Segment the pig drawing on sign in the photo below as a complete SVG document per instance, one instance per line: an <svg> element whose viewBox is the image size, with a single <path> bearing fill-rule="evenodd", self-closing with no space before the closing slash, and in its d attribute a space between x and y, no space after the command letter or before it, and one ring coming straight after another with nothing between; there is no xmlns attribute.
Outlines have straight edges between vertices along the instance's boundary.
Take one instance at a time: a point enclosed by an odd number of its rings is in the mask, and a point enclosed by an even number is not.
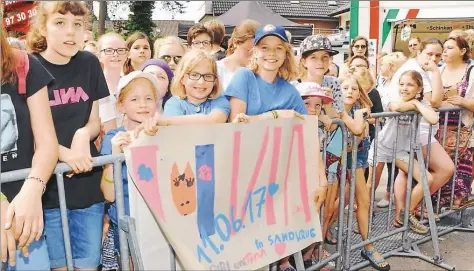
<svg viewBox="0 0 474 271"><path fill-rule="evenodd" d="M171 183L171 191L174 204L179 213L183 216L185 216L195 212L196 208L196 188L195 175L188 161L184 173L180 174L178 167L176 163L173 164L170 177Z"/></svg>

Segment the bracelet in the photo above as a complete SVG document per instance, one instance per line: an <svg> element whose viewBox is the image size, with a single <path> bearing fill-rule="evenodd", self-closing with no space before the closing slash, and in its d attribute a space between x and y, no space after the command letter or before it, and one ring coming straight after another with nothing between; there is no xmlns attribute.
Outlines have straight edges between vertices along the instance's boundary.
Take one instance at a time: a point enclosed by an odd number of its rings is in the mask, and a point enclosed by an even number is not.
<svg viewBox="0 0 474 271"><path fill-rule="evenodd" d="M274 119L278 119L278 115L277 111L273 110L271 111Z"/></svg>
<svg viewBox="0 0 474 271"><path fill-rule="evenodd" d="M110 183L114 183L114 180L113 179L109 179L105 176L104 175L103 179L105 182Z"/></svg>
<svg viewBox="0 0 474 271"><path fill-rule="evenodd" d="M0 196L1 200L7 200L7 198L2 192Z"/></svg>
<svg viewBox="0 0 474 271"><path fill-rule="evenodd" d="M41 178L29 176L29 177L26 178L25 181L30 179L35 180L41 183L43 187L42 192L42 196L45 192L46 188L46 184Z"/></svg>

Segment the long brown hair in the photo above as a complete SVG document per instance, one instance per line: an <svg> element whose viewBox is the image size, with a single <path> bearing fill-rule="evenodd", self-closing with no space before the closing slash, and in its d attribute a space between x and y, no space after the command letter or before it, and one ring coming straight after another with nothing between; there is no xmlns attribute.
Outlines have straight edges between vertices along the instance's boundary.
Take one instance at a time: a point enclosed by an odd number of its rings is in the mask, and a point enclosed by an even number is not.
<svg viewBox="0 0 474 271"><path fill-rule="evenodd" d="M256 31L260 25L259 23L253 20L249 19L242 21L239 25L235 27L229 40L228 48L226 54L228 56L232 54L233 54L237 47L239 45L245 42L250 39L254 39Z"/></svg>
<svg viewBox="0 0 474 271"><path fill-rule="evenodd" d="M8 83L13 84L17 79L15 67L15 60L13 56L13 52L10 46L6 36L6 31L2 23L1 28L1 35L0 33L1 39L0 43L1 53L2 64L1 77L1 84L3 85Z"/></svg>
<svg viewBox="0 0 474 271"><path fill-rule="evenodd" d="M366 44L366 48L364 56L367 58L368 58L368 48L369 44L368 43L368 39L366 37L362 36L356 36L352 41L350 45L349 52L349 57L352 57L354 55L353 52L353 48L356 42L360 40L364 40Z"/></svg>
<svg viewBox="0 0 474 271"><path fill-rule="evenodd" d="M153 47L151 42L147 35L141 32L136 32L127 38L126 42L126 46L129 52L130 52L131 49L133 45L137 40L144 39L148 42L151 53L152 56L153 54ZM131 59L129 58L128 57L126 61L125 61L123 69L124 75L126 75L135 70L132 66Z"/></svg>
<svg viewBox="0 0 474 271"><path fill-rule="evenodd" d="M31 23L31 28L27 35L27 46L32 53L41 53L47 49L47 42L46 38L40 33L46 29L46 23L50 14L59 13L64 15L70 12L72 14L75 16L83 16L86 20L89 11L86 5L81 1L48 1L46 2L41 2L37 10L37 14L34 19Z"/></svg>

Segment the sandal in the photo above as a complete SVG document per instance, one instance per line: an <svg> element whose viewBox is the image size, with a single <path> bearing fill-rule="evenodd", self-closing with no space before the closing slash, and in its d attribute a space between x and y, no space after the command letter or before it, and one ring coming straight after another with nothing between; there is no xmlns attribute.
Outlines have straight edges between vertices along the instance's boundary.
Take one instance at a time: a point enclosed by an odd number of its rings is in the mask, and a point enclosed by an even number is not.
<svg viewBox="0 0 474 271"><path fill-rule="evenodd" d="M418 205L415 209L415 216L419 219L421 220L421 205ZM424 212L423 219L428 219L428 213L426 208L425 207ZM439 216L436 214L434 214L434 218L435 222L439 222L440 220Z"/></svg>
<svg viewBox="0 0 474 271"><path fill-rule="evenodd" d="M331 256L331 254L327 251L324 249L323 248L322 259L320 260L323 260ZM314 255L313 253L314 258L314 262L317 263L320 261L319 258L319 253L316 249ZM335 263L334 261L330 261L325 265L331 268L335 268Z"/></svg>
<svg viewBox="0 0 474 271"><path fill-rule="evenodd" d="M472 199L470 200L465 202L460 206L456 208L457 207L453 207L453 210L458 211L463 210L469 207L474 206L474 199Z"/></svg>
<svg viewBox="0 0 474 271"><path fill-rule="evenodd" d="M325 239L325 243L331 245L336 245L337 243L337 239L338 238L334 237L333 231L332 233L332 228L329 228L326 235ZM328 233L330 237L328 239Z"/></svg>
<svg viewBox="0 0 474 271"><path fill-rule="evenodd" d="M375 269L381 271L388 271L390 270L390 266L382 256L380 254L381 259L377 260L375 259L374 254L377 253L378 253L375 248L373 248L369 251L365 250L367 249L362 249L361 252L361 257L369 261L371 266Z"/></svg>

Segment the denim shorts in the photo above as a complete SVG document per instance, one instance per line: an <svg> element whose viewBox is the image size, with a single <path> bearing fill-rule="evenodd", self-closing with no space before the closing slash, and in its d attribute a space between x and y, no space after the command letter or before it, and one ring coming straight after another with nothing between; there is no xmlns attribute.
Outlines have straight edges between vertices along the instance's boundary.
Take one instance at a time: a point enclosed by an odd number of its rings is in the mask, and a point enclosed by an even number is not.
<svg viewBox="0 0 474 271"><path fill-rule="evenodd" d="M356 168L364 168L362 169L368 168L369 164L368 163L368 156L370 144L370 141L367 139L363 139L360 144L357 151ZM347 169L352 169L352 152L348 152L347 155Z"/></svg>
<svg viewBox="0 0 474 271"><path fill-rule="evenodd" d="M87 208L71 210L67 211L73 261L74 268L81 269L91 269L96 268L100 265L101 246L103 227L104 203L97 203ZM48 209L44 210L45 222L45 232L51 268L60 268L66 266L66 257L60 212L60 208Z"/></svg>
<svg viewBox="0 0 474 271"><path fill-rule="evenodd" d="M44 235L39 241L35 241L28 246L29 253L28 257L24 257L21 252L21 250L17 250L16 255L16 265L12 267L7 264L6 270L9 271L37 270L39 271L50 270L50 262L48 254L47 244L45 240Z"/></svg>

